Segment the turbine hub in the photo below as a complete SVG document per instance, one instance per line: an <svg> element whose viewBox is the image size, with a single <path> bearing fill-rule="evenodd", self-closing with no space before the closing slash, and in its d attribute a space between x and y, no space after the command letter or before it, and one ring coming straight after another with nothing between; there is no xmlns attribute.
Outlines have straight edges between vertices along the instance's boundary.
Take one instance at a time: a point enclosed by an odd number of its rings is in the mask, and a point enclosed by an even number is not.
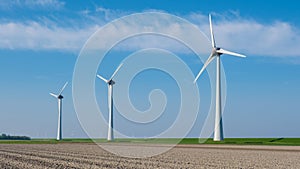
<svg viewBox="0 0 300 169"><path fill-rule="evenodd" d="M218 50L222 49L219 47L214 47L212 51L213 55L219 55L219 56L223 54L223 53L218 52Z"/></svg>
<svg viewBox="0 0 300 169"><path fill-rule="evenodd" d="M56 98L61 99L65 98L61 95L60 95Z"/></svg>
<svg viewBox="0 0 300 169"><path fill-rule="evenodd" d="M114 85L116 83L112 80L113 79L109 80L108 84L110 85Z"/></svg>

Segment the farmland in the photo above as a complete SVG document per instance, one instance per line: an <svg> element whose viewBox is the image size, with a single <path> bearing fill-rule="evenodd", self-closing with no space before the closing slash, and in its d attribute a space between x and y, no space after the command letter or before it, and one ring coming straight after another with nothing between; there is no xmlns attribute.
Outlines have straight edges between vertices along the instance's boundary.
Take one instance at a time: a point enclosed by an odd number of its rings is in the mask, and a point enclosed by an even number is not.
<svg viewBox="0 0 300 169"><path fill-rule="evenodd" d="M153 157L145 158L133 158L121 157L113 154L102 149L94 143L68 143L47 144L0 144L0 168L300 168L300 164L298 161L300 158L300 146L273 146L251 145L226 145L204 144L179 144L174 148L167 152ZM120 146L135 147L135 143L111 143L112 146L116 145ZM161 144L144 144L144 146L156 147L157 146L164 146Z"/></svg>

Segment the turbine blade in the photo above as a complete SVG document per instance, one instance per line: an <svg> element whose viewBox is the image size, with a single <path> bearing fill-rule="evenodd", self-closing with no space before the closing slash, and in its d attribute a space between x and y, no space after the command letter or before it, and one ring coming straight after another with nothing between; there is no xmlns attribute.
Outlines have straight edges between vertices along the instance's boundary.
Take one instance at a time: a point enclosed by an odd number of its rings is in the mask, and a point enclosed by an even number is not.
<svg viewBox="0 0 300 169"><path fill-rule="evenodd" d="M122 66L124 64L122 63L121 63L112 75L110 79L114 79L113 78Z"/></svg>
<svg viewBox="0 0 300 169"><path fill-rule="evenodd" d="M49 93L50 95L56 98L59 96L52 93Z"/></svg>
<svg viewBox="0 0 300 169"><path fill-rule="evenodd" d="M216 46L214 35L213 30L212 21L211 14L209 14L209 19L210 27L211 39L212 47L215 48Z"/></svg>
<svg viewBox="0 0 300 169"><path fill-rule="evenodd" d="M217 50L218 53L226 54L230 55L244 58L245 57L247 56L233 52L222 49Z"/></svg>
<svg viewBox="0 0 300 169"><path fill-rule="evenodd" d="M58 95L61 95L68 83L69 82L66 82L60 91Z"/></svg>
<svg viewBox="0 0 300 169"><path fill-rule="evenodd" d="M105 82L108 83L108 80L103 77L99 75L96 76Z"/></svg>
<svg viewBox="0 0 300 169"><path fill-rule="evenodd" d="M200 71L196 77L194 81L195 84L196 82L200 76L206 68L214 58L214 56L215 55L211 54L205 63Z"/></svg>

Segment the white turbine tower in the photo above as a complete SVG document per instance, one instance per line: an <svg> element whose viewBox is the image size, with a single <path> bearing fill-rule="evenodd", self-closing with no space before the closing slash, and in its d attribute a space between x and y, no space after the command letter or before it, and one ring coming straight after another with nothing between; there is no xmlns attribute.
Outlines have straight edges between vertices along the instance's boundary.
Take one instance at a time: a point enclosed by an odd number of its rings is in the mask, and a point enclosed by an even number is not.
<svg viewBox="0 0 300 169"><path fill-rule="evenodd" d="M215 116L214 138L214 141L220 141L224 139L223 132L221 108L221 84L220 69L221 65L220 56L223 54L225 54L240 57L247 57L244 55L228 51L221 48L217 47L215 42L212 24L211 15L209 15L210 29L211 38L212 48L212 52L211 54L208 58L204 65L196 77L194 81L194 83L196 82L199 77L203 72L212 60L215 58L217 59L216 62L216 103L215 107L216 111Z"/></svg>
<svg viewBox="0 0 300 169"><path fill-rule="evenodd" d="M123 64L120 64L113 74L112 75L109 80L106 79L99 75L97 75L97 77L104 81L108 86L108 108L109 112L108 129L108 134L107 139L108 141L112 141L114 140L113 127L113 85L115 84L115 80L114 82L113 79L116 74L119 70Z"/></svg>
<svg viewBox="0 0 300 169"><path fill-rule="evenodd" d="M50 93L50 95L51 95L58 99L58 123L57 134L57 138L56 138L58 141L62 139L62 100L63 98L62 93L67 85L69 83L67 82L66 82L58 94Z"/></svg>

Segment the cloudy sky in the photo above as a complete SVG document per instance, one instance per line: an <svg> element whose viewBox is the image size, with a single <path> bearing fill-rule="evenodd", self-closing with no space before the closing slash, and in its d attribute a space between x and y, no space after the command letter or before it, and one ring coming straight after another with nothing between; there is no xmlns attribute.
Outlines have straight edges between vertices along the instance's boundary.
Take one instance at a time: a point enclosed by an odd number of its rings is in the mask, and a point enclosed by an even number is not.
<svg viewBox="0 0 300 169"><path fill-rule="evenodd" d="M238 59L230 57L222 58L226 79L226 105L224 111L224 128L226 137L300 137L299 124L300 112L296 105L300 102L300 55L298 50L300 46L300 31L298 3L293 1L280 1L264 2L256 0L247 2L207 0L203 1L189 0L184 2L177 0L168 2L159 0L144 2L137 0L128 1L114 0L83 1L57 0L0 0L0 75L1 79L0 98L0 133L28 135L32 137L56 137L57 113L56 100L50 96L48 92L57 92L66 80L71 83L74 69L79 53L86 42L96 31L105 25L119 18L130 14L153 11L167 13L183 18L195 25L205 34L209 36L208 14L211 13L213 17L215 35L218 46L248 55L246 59ZM135 50L150 47L160 47L156 44L161 41L166 42L159 46L175 53L190 66L192 72L196 75L203 64L188 52L179 49L180 44L167 39L155 39L155 37L141 37L127 42L114 49L105 61L111 66L100 66L99 71L103 76L108 77L120 63L120 59L117 55L125 56ZM166 89L166 93L176 98L173 90L177 89L173 80L164 74L153 71L147 71L144 78L141 73L132 83L136 92L131 93L133 105L142 110L150 106L147 99L150 90L156 88ZM63 132L65 137L82 137L86 136L80 125L73 105L71 84L65 90L63 125ZM198 85L204 84L200 92L203 110L207 112L210 105L210 90L207 74L198 81ZM99 105L106 114L106 85L96 80ZM193 137L199 137L205 115L200 115L188 136ZM178 103L178 99L170 99L168 108L166 113L171 115ZM141 136L148 136L138 131L124 134ZM157 82L154 77L160 77L162 84L157 86ZM124 128L120 122L115 128Z"/></svg>

